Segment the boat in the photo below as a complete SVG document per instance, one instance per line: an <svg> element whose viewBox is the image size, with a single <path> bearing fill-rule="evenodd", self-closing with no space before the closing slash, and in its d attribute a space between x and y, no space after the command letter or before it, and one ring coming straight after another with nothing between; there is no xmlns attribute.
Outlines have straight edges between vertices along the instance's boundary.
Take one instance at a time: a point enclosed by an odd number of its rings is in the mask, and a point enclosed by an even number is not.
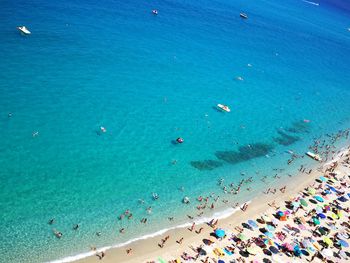
<svg viewBox="0 0 350 263"><path fill-rule="evenodd" d="M240 13L240 17L244 19L248 19L248 18L247 14L243 13Z"/></svg>
<svg viewBox="0 0 350 263"><path fill-rule="evenodd" d="M184 142L184 139L180 137L176 139L177 143L181 143L180 144Z"/></svg>
<svg viewBox="0 0 350 263"><path fill-rule="evenodd" d="M17 29L22 33L26 35L28 35L32 33L24 26L18 26Z"/></svg>
<svg viewBox="0 0 350 263"><path fill-rule="evenodd" d="M229 112L230 112L230 109L227 105L219 104L218 103L217 107L224 111Z"/></svg>
<svg viewBox="0 0 350 263"><path fill-rule="evenodd" d="M152 14L157 15L158 15L158 10L154 9L153 11L152 9Z"/></svg>
<svg viewBox="0 0 350 263"><path fill-rule="evenodd" d="M188 197L184 197L183 200L184 205L185 204L189 204L190 203L190 199Z"/></svg>
<svg viewBox="0 0 350 263"><path fill-rule="evenodd" d="M322 161L322 159L319 154L317 154L310 152L306 152L306 155L313 159L317 161Z"/></svg>

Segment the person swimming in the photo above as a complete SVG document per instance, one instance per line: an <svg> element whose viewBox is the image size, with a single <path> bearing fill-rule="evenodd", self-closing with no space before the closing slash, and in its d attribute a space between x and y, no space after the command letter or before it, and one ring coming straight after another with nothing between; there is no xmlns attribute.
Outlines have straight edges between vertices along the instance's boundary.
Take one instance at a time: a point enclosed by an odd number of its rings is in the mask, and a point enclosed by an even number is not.
<svg viewBox="0 0 350 263"><path fill-rule="evenodd" d="M158 15L158 10L157 9L153 9L152 12L153 15Z"/></svg>

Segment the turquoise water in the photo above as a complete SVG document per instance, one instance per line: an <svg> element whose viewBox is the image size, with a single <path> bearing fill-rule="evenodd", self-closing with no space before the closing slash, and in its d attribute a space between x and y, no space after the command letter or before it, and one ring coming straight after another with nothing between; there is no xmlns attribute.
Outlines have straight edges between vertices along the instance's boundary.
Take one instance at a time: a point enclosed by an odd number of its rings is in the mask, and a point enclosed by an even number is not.
<svg viewBox="0 0 350 263"><path fill-rule="evenodd" d="M193 200L197 195L222 194L217 185L219 177L237 184L242 178L241 171L255 178L273 173L272 169L285 167L288 156L284 152L290 149L302 153L314 137L338 129L349 123L350 103L350 32L346 29L350 26L349 5L322 1L318 7L302 1L157 1L153 2L127 1L65 1L57 2L39 1L4 1L0 3L0 124L0 188L0 227L2 231L0 242L1 262L44 262L87 251L90 245L101 246L116 244L169 226L167 216L175 216L174 224L187 221L186 213L195 214L193 205L185 206L180 202L185 195ZM25 24L33 33L27 37L21 36L14 27ZM231 113L225 114L213 108L218 102L231 106ZM128 208L135 217L130 220L116 218ZM244 191L240 196L228 197L236 201L251 198ZM52 228L60 230L64 237L58 240L52 233ZM177 146L171 142L180 135L186 142ZM258 190L266 186L256 179L252 185ZM248 14L249 20L241 20L238 14L243 11ZM157 192L161 199L153 201L151 192ZM157 17L149 12L156 7L160 11ZM149 218L146 226L138 222L143 217ZM72 225L80 223L80 230L72 231ZM51 226L46 223L54 216L56 223ZM126 234L118 234L121 227L126 227ZM280 127L290 131L278 135ZM147 206L152 206L152 215L146 212ZM145 205L138 204L138 199L145 199ZM252 145L252 150L237 148ZM100 125L108 130L100 134ZM237 81L236 76L242 76L244 81ZM101 237L96 237L96 231L101 231ZM308 125L303 119L312 120Z"/></svg>

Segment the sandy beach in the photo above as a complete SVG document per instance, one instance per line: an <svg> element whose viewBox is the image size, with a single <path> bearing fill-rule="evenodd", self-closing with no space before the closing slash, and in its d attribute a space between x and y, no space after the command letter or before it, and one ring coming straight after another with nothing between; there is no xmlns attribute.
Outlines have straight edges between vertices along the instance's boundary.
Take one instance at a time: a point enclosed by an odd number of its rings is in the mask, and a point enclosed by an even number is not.
<svg viewBox="0 0 350 263"><path fill-rule="evenodd" d="M179 259L184 262L180 257L185 251L189 254L194 255L194 248L198 247L203 244L203 239L209 238L211 233L214 231L212 227L204 223L199 225L195 225L192 232L189 228L183 228L171 230L159 236L137 241L124 247L110 249L104 252L101 262L172 262L171 260ZM345 163L341 164L345 158L348 158L349 147L348 149L343 149L341 154L338 152L333 155L332 160L327 163L321 163L315 162L315 167L310 174L303 173L299 173L291 177L284 192L278 191L274 194L262 194L253 199L245 211L239 209L229 217L219 220L217 226L226 230L230 230L234 233L239 234L233 229L237 226L241 226L242 223L250 219L254 220L265 214L271 215L277 209L268 205L274 202L274 206L280 207L284 207L284 202L290 200L307 187L314 184L315 179L325 175L325 171L335 163L339 164L334 171L341 176L350 174L349 166ZM100 262L99 258L101 254L101 250L90 252L95 255L76 261L79 262ZM216 238L211 237L221 248L231 243L226 239L217 242ZM206 262L215 262L219 257L215 257L211 252ZM161 241L164 237L168 237L162 248L160 247ZM201 257L197 262L204 262L205 257ZM183 238L181 244L176 242ZM224 257L225 260L230 260L230 257ZM128 254L127 249L131 249ZM198 233L201 227L202 231ZM254 258L260 258L259 255Z"/></svg>

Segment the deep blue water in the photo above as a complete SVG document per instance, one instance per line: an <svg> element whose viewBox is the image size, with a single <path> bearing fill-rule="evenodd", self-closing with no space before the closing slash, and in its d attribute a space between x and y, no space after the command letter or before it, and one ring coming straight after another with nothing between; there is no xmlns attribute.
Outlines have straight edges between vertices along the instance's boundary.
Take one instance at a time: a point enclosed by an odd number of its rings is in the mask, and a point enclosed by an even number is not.
<svg viewBox="0 0 350 263"><path fill-rule="evenodd" d="M167 216L175 216L175 224L186 221L186 214L194 211L192 205L186 207L180 202L184 196L194 197L214 192L220 195L217 180L224 177L227 182L240 182L242 170L252 176L270 175L273 168L286 166L287 155L281 154L289 149L302 153L314 137L344 127L349 123L350 103L350 22L349 3L345 1L321 1L319 6L300 1L206 1L59 1L5 1L0 2L0 137L0 227L2 231L0 246L1 262L43 262L87 251L90 245L102 246L119 243L169 226ZM127 209L131 209L135 219L118 221L117 216ZM231 113L225 114L213 108L218 102L231 106ZM32 34L26 37L20 35L15 26L27 25ZM64 235L60 240L52 236L52 228L62 231ZM186 140L182 145L174 145L171 141L181 136ZM238 16L241 11L248 13L249 20L243 20ZM147 227L138 222L143 216L149 219ZM152 202L151 192L158 192L160 199ZM52 216L57 220L53 227L46 223ZM155 7L160 11L157 17L150 13ZM244 191L235 201L249 197ZM81 225L79 231L73 231L72 226L77 223ZM106 127L107 133L99 133L99 126ZM152 215L146 213L146 206L152 206ZM118 231L120 227L128 229L123 236ZM261 181L256 180L255 187L261 190ZM139 205L137 199L145 199L145 205ZM96 231L101 231L101 237L94 236ZM242 76L244 81L237 81L236 76ZM246 148L248 144L253 145L253 151ZM287 132L278 134L280 127ZM312 120L308 125L303 119ZM35 130L40 135L33 137Z"/></svg>

